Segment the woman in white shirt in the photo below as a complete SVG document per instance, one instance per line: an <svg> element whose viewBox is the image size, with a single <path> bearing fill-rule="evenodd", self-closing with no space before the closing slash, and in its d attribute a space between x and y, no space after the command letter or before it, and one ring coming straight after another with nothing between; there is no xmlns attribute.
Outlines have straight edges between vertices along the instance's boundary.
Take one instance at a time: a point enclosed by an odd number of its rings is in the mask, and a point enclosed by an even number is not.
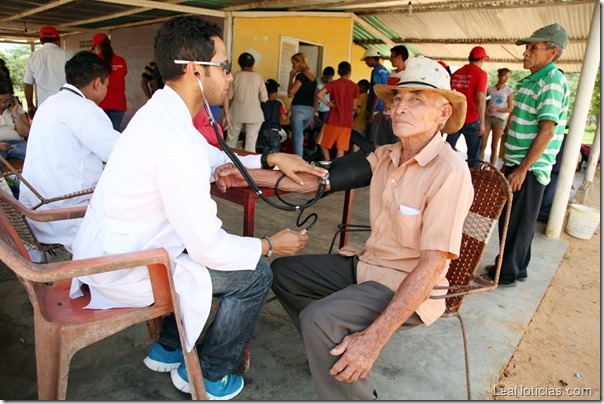
<svg viewBox="0 0 604 404"><path fill-rule="evenodd" d="M492 131L490 164L496 164L499 152L499 145L510 114L513 106L513 93L510 87L506 85L511 75L511 71L506 68L498 69L498 81L496 85L488 87L486 96L490 97L488 101L485 122L485 135L482 140L480 153L481 159L484 159L484 155L489 135Z"/></svg>

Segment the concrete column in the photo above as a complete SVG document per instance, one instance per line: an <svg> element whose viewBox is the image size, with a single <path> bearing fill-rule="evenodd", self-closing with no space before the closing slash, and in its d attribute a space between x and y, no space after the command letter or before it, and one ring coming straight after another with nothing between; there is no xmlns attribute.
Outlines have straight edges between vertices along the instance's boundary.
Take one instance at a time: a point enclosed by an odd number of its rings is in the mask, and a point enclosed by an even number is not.
<svg viewBox="0 0 604 404"><path fill-rule="evenodd" d="M596 128L594 138L591 148L590 155L587 164L585 175L584 182L593 182L593 180L599 157L600 157L600 116L597 117Z"/></svg>
<svg viewBox="0 0 604 404"><path fill-rule="evenodd" d="M550 215L545 233L546 237L558 239L561 232L575 173L577 157L579 153L594 86L600 59L600 2L596 0L590 31L588 38L572 117L570 121L568 138L567 138L560 172Z"/></svg>

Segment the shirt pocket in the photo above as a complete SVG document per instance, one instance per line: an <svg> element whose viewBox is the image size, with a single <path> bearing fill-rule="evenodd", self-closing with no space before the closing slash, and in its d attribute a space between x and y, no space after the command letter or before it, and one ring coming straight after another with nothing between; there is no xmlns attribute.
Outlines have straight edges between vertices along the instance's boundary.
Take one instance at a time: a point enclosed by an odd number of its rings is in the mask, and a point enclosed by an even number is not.
<svg viewBox="0 0 604 404"><path fill-rule="evenodd" d="M423 217L422 212L418 209L407 206L401 205L396 214L395 236L396 242L406 248L410 248L419 251L420 240Z"/></svg>

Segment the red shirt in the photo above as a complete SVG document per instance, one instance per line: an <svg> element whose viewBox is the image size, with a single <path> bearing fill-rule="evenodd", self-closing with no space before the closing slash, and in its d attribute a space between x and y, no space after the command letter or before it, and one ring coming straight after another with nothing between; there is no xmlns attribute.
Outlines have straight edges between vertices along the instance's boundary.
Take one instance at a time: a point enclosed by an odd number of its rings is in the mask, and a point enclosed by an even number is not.
<svg viewBox="0 0 604 404"><path fill-rule="evenodd" d="M467 110L465 123L470 123L480 119L477 107L475 94L478 92L486 93L488 78L487 73L475 64L469 63L452 74L451 79L451 88L462 93L467 97Z"/></svg>
<svg viewBox="0 0 604 404"><path fill-rule="evenodd" d="M221 150L223 149L218 142L215 132L210 123L207 115L203 107L196 115L193 119L193 124L195 127L203 136L207 140L209 144ZM221 136L223 136L222 127L217 123L217 128Z"/></svg>
<svg viewBox="0 0 604 404"><path fill-rule="evenodd" d="M126 61L122 57L117 56L114 52L111 63L112 71L107 79L109 80L107 93L104 99L99 103L99 107L105 110L112 110L127 111L127 105L125 91L125 77L128 71Z"/></svg>
<svg viewBox="0 0 604 404"><path fill-rule="evenodd" d="M327 123L338 126L352 128L353 124L353 112L355 104L355 100L359 98L359 90L358 85L349 79L342 78L332 81L325 85L326 92L330 94L330 100L337 106L330 109L327 120Z"/></svg>

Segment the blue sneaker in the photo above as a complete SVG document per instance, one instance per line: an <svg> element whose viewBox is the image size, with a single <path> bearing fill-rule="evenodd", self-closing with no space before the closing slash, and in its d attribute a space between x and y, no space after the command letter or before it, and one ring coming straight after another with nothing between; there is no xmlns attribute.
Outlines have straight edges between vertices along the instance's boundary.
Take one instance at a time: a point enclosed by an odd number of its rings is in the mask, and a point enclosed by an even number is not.
<svg viewBox="0 0 604 404"><path fill-rule="evenodd" d="M169 351L162 347L159 342L155 342L152 346L147 356L144 360L144 364L150 369L157 372L169 372L179 367L184 358L181 350Z"/></svg>
<svg viewBox="0 0 604 404"><path fill-rule="evenodd" d="M244 386L244 381L242 377L238 375L225 375L220 381L212 382L204 378L204 383L207 395L209 400L229 400L237 396L242 390ZM186 367L183 361L178 368L171 371L172 382L177 389L190 394L190 387L186 371Z"/></svg>

